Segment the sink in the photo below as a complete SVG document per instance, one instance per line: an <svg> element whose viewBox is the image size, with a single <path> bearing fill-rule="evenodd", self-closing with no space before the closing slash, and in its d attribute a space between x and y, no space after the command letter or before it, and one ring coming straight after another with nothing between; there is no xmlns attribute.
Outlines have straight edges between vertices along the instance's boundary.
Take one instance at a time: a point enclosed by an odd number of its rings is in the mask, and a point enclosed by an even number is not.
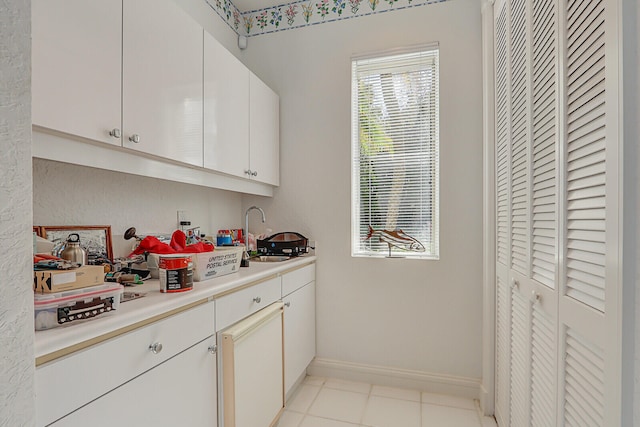
<svg viewBox="0 0 640 427"><path fill-rule="evenodd" d="M287 256L258 256L250 259L251 262L282 262L291 259L291 257Z"/></svg>

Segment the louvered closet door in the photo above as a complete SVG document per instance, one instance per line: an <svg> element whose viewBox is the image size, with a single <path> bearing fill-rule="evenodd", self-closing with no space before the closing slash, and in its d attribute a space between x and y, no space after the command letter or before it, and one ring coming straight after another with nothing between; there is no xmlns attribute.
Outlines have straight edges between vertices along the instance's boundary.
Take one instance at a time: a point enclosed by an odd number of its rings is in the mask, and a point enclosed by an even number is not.
<svg viewBox="0 0 640 427"><path fill-rule="evenodd" d="M557 8L547 0L509 0L495 5L496 78L497 256L496 417L500 426L552 426L555 422L557 359L557 293L554 289L557 278L557 165L556 150L558 121L557 116Z"/></svg>
<svg viewBox="0 0 640 427"><path fill-rule="evenodd" d="M559 186L558 147L559 137L558 59L559 39L558 3L547 0L533 0L530 18L532 59L531 64L532 81L531 96L531 197L531 266L527 283L531 289L526 289L531 302L531 351L530 355L531 367L531 405L528 424L535 427L554 426L557 410L557 368L558 353L557 349L558 301L557 281L558 275L557 265L558 261Z"/></svg>
<svg viewBox="0 0 640 427"><path fill-rule="evenodd" d="M609 0L566 0L562 5L563 81L566 101L562 116L566 139L563 144L562 163L566 179L563 190L564 226L562 238L564 261L560 266L561 282L559 311L561 364L559 368L561 409L557 423L569 426L611 426L620 424L620 381L619 362L621 353L617 322L620 281L618 274L618 192L617 160L618 156L617 118L617 2Z"/></svg>
<svg viewBox="0 0 640 427"><path fill-rule="evenodd" d="M555 290L557 242L557 170L556 147L558 122L557 117L557 11L553 3L546 0L525 1L511 0L506 3L508 20L506 26L508 82L510 101L506 110L506 121L511 125L507 143L510 149L508 163L510 171L508 187L509 193L510 245L508 278L510 296L509 317L510 345L508 406L508 417L503 415L501 425L524 426L552 426L555 420L556 366L557 294Z"/></svg>
<svg viewBox="0 0 640 427"><path fill-rule="evenodd" d="M523 426L528 424L530 405L530 358L531 344L530 323L531 307L525 291L529 268L530 236L530 146L530 83L529 62L530 36L527 30L529 0L508 0L509 27L508 31L509 49L511 107L510 111L511 133L510 137L511 157L510 187L511 191L510 206L511 230L511 267L510 271L511 285L511 333L510 384L510 424L514 426Z"/></svg>
<svg viewBox="0 0 640 427"><path fill-rule="evenodd" d="M496 418L500 426L613 426L619 424L620 406L620 343L617 316L619 280L617 270L618 237L617 118L613 117L617 103L615 30L615 0L499 0L494 3L496 132Z"/></svg>
<svg viewBox="0 0 640 427"><path fill-rule="evenodd" d="M509 267L511 262L510 249L510 131L509 113L510 109L509 61L507 31L507 3L503 0L495 3L494 23L495 33L495 50L496 124L496 222L496 320L495 401L495 416L500 426L508 426L510 421L510 379L511 295L509 280Z"/></svg>

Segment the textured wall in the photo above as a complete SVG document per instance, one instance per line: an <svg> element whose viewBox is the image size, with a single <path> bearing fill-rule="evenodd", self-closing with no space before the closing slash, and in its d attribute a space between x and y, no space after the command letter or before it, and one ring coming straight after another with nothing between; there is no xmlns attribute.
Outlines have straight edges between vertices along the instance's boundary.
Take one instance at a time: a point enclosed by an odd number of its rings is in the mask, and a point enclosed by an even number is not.
<svg viewBox="0 0 640 427"><path fill-rule="evenodd" d="M123 239L124 232L128 227L135 226L139 234L156 233L171 233L177 227L177 210L187 210L193 226L201 226L201 231L207 233L214 232L221 228L239 228L243 222L240 194L231 192L102 170L39 159L33 159L33 224L38 225L111 225L115 256L126 256L132 244Z"/></svg>
<svg viewBox="0 0 640 427"><path fill-rule="evenodd" d="M274 193L273 199L248 197L243 201L266 208L267 218L277 222L270 228L296 230L319 242L317 272L317 331L318 355L323 358L474 378L481 377L482 315L482 91L480 2L473 0L454 0L448 2L250 38L244 59L251 69L281 95L281 185ZM440 261L352 258L350 254L351 126L351 55L422 44L433 41L440 42L441 115ZM259 216L254 215L249 229L260 229Z"/></svg>
<svg viewBox="0 0 640 427"><path fill-rule="evenodd" d="M31 263L32 247L31 228L32 202L30 197L31 179L31 154L30 39L30 2L26 0L10 0L0 2L0 252L0 333L0 426L28 426L34 424L33 299L31 288Z"/></svg>

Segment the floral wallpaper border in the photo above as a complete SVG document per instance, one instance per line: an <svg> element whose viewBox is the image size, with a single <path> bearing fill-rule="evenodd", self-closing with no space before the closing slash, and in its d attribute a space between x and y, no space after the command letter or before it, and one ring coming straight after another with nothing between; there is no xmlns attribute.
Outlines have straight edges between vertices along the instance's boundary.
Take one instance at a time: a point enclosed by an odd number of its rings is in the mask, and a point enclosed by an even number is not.
<svg viewBox="0 0 640 427"><path fill-rule="evenodd" d="M241 13L230 0L205 0L209 5L237 34L249 37L297 28L386 12L448 1L449 0L301 0L273 7Z"/></svg>

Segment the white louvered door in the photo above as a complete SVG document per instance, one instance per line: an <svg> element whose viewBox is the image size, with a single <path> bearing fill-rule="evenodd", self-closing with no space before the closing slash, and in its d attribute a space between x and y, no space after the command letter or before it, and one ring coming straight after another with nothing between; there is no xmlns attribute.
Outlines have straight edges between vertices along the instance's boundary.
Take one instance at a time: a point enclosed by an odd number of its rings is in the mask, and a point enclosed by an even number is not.
<svg viewBox="0 0 640 427"><path fill-rule="evenodd" d="M496 402L495 415L500 425L509 425L510 406L510 348L511 324L510 320L511 294L509 285L510 241L510 186L510 148L509 144L510 134L509 112L510 108L510 91L506 82L510 81L509 74L507 46L507 13L506 2L496 6L495 21L496 119L496 250L496 349L495 386Z"/></svg>
<svg viewBox="0 0 640 427"><path fill-rule="evenodd" d="M564 211L563 260L561 264L561 295L559 308L561 364L559 368L561 382L560 393L562 410L558 417L558 424L582 426L611 426L620 424L620 380L619 297L621 285L618 269L620 233L618 225L619 211L618 155L619 151L618 127L617 2L608 0L568 0L563 4L561 25L562 29L563 73L565 103L562 116L565 133L562 160L565 177L563 196Z"/></svg>
<svg viewBox="0 0 640 427"><path fill-rule="evenodd" d="M620 329L617 323L620 283L617 270L618 236L618 143L615 109L617 102L617 68L615 34L616 5L615 0L497 0L494 5L496 216L496 418L500 426L612 426L620 423Z"/></svg>
<svg viewBox="0 0 640 427"><path fill-rule="evenodd" d="M558 146L559 142L558 55L559 44L558 35L558 3L547 0L533 0L530 17L532 59L531 66L531 104L532 108L531 121L531 204L532 208L530 233L532 237L531 256L530 283L531 322L530 334L531 350L530 357L531 365L531 404L529 425L537 427L553 426L557 407L557 314L558 306L557 277L559 217L558 201L559 187Z"/></svg>

